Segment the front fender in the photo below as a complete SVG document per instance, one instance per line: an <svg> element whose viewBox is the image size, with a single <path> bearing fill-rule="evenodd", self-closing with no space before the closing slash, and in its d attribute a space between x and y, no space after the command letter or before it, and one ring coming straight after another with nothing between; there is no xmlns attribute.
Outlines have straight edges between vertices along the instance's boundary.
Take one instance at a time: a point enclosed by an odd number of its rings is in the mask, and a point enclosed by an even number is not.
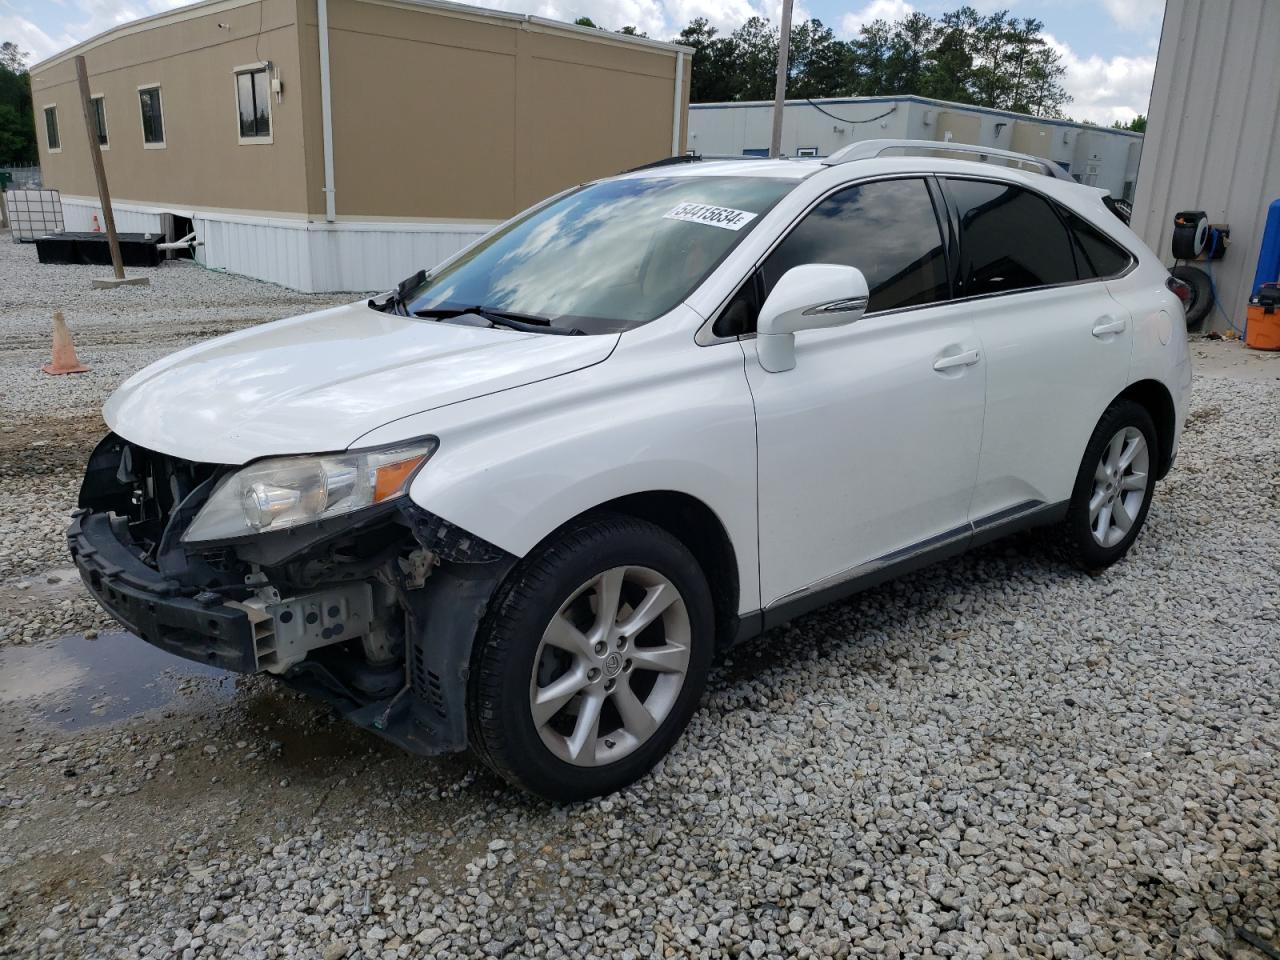
<svg viewBox="0 0 1280 960"><path fill-rule="evenodd" d="M700 348L689 337L674 343L670 335L643 336L645 328L625 335L611 359L595 367L397 422L361 438L360 445L372 445L429 433L440 438L440 449L414 481L409 496L419 506L521 558L550 533L578 515L619 497L654 491L680 492L703 502L718 517L732 541L738 565L741 613L759 608L754 410L744 373L744 353L736 341Z"/></svg>

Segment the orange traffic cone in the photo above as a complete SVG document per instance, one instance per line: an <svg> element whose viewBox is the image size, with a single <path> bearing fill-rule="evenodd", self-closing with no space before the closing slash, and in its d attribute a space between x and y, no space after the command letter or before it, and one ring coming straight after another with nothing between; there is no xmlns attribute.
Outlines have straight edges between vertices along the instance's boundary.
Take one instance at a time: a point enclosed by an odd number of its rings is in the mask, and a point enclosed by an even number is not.
<svg viewBox="0 0 1280 960"><path fill-rule="evenodd" d="M54 375L88 372L89 368L81 363L77 356L72 338L61 311L56 311L53 320L53 342L51 362L41 367L44 373Z"/></svg>

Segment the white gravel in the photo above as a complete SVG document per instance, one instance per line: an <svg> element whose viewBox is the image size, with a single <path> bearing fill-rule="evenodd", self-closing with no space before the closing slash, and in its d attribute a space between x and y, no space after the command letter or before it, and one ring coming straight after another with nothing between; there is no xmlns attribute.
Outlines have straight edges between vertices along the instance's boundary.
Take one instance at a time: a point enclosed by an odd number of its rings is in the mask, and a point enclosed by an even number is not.
<svg viewBox="0 0 1280 960"><path fill-rule="evenodd" d="M183 698L144 718L65 733L0 708L0 955L109 958L444 957L1178 957L1264 959L1236 931L1280 946L1280 382L1261 377L1197 377L1192 418L1175 471L1159 488L1144 534L1127 560L1096 579L1071 571L1035 536L995 545L772 631L721 666L686 736L654 775L617 797L574 807L544 806L507 789L464 757L425 762L401 754L258 678L207 701ZM31 608L12 605L50 585L28 572L63 562L51 517L67 506L90 435L69 438L41 478L48 516L24 492L32 476L0 461L0 559L31 538L42 544L0 578L1 630L22 630ZM181 267L212 303L255 291L272 317L316 301ZM106 387L66 377L67 398L21 407L64 416ZM147 308L153 318L175 307L158 288ZM51 641L62 622L22 642ZM16 311L0 310L0 333Z"/></svg>

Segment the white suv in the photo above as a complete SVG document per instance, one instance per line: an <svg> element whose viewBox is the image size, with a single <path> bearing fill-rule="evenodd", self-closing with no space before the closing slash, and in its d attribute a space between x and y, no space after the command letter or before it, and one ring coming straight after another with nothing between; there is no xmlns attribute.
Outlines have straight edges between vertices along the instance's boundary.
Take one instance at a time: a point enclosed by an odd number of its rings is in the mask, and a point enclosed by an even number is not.
<svg viewBox="0 0 1280 960"><path fill-rule="evenodd" d="M642 776L673 744L692 715L716 652L832 600L1021 528L1056 523L1071 554L1087 569L1105 568L1129 550L1176 451L1191 378L1181 305L1158 258L1104 205L1102 191L1075 184L1034 158L954 159L902 143L860 144L826 160L672 161L574 188L522 213L463 252L384 297L244 330L173 354L127 380L103 409L111 432L92 455L68 539L86 585L109 611L144 640L181 655L242 672L267 671L330 702L352 721L422 755L473 748L494 770L528 790L560 800L611 792Z"/></svg>

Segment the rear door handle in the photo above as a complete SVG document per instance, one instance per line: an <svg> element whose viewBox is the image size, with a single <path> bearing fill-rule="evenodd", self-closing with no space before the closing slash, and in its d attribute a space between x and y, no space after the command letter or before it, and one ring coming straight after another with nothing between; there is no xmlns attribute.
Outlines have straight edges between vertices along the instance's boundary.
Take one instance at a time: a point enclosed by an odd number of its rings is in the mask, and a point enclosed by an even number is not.
<svg viewBox="0 0 1280 960"><path fill-rule="evenodd" d="M934 363L932 368L936 371L944 371L963 366L972 366L980 361L980 352L976 349L966 351L939 358Z"/></svg>
<svg viewBox="0 0 1280 960"><path fill-rule="evenodd" d="M1102 316L1096 321L1092 331L1092 336L1100 338L1112 334L1116 334L1122 332L1126 329L1126 320L1122 318L1117 319L1106 316Z"/></svg>

